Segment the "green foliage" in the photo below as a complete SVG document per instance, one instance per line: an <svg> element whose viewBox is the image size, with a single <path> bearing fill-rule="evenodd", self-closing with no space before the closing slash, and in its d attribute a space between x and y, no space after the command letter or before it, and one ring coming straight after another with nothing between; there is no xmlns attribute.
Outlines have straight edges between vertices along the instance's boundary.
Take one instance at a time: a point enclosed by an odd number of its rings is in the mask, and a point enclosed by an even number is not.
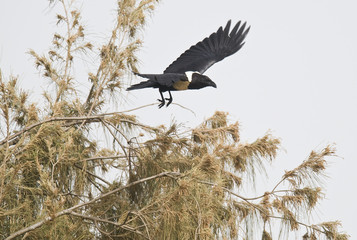
<svg viewBox="0 0 357 240"><path fill-rule="evenodd" d="M308 229L302 239L348 239L348 235L338 232L339 222L325 222L317 225L305 222L306 213L312 212L323 196L320 182L326 167L326 157L334 155L334 149L329 145L320 152L313 151L307 159L294 169L285 173L273 189L253 198L241 196L242 183L254 184L257 173L264 173L266 164L272 163L279 151L280 140L268 134L251 143L241 142L238 123L230 123L227 113L217 112L197 127L188 131L183 131L180 125L153 127L138 122L135 116L121 112L100 114L110 97L119 96L128 73L136 69L137 58L135 54L141 45L140 34L148 14L152 12L158 1L152 0L118 0L117 19L107 43L100 47L87 42L79 11L73 8L72 1L59 0L50 2L60 5L64 12L57 14L57 27L65 29L65 34L55 33L50 51L42 55L32 50L28 53L34 58L35 65L53 88L44 93L44 105L40 108L30 101L27 93L19 88L16 77L6 78L0 74L0 130L0 239L6 239L174 239L251 239L259 235L265 240L273 239L274 233L267 228L276 221L288 232ZM75 86L78 80L72 76L73 64L78 52L86 54L99 48L99 61L97 71L88 74L89 83L80 82L90 89L84 99ZM113 144L103 144L93 129L102 129ZM109 180L108 175L116 175L115 180Z"/></svg>

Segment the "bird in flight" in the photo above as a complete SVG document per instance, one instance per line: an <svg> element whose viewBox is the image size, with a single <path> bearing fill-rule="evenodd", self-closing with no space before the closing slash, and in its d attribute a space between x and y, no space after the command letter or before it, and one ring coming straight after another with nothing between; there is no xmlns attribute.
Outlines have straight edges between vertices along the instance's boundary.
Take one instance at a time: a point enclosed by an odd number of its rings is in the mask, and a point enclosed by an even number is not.
<svg viewBox="0 0 357 240"><path fill-rule="evenodd" d="M167 100L167 107L173 102L171 91L176 91L192 89L199 89L210 86L216 88L216 84L207 76L202 74L214 64L235 53L244 45L244 40L249 31L250 27L246 28L246 22L242 25L240 20L230 32L231 20L229 20L224 28L220 27L217 31L191 47L183 53L172 63L164 70L163 74L147 74L133 73L148 80L130 86L127 91L146 88L158 88L162 99L157 100L161 103L157 106L160 108L164 106ZM169 91L169 98L164 98L163 93L163 92Z"/></svg>

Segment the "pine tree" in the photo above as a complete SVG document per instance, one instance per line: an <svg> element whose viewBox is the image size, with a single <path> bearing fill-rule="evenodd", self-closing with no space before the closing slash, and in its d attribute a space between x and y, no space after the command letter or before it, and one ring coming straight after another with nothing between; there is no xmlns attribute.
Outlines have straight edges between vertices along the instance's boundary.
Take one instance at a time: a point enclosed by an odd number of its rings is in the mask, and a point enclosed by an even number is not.
<svg viewBox="0 0 357 240"><path fill-rule="evenodd" d="M339 231L340 222L335 221L312 224L307 219L323 196L320 181L324 176L327 163L326 158L335 154L333 146L327 146L320 151L312 151L308 158L295 168L285 173L275 187L254 198L246 197L240 194L243 183L252 183L257 173L264 172L266 164L271 164L279 152L280 140L268 134L251 143L241 142L238 123L230 123L228 113L217 112L197 127L188 131L179 124L155 127L139 122L135 115L129 115L128 111L103 113L112 98L123 97L122 88L137 64L136 53L142 43L140 33L148 17L158 3L158 0L118 0L116 20L107 44L100 46L86 40L85 29L81 22L81 13L73 7L73 1L52 0L50 4L55 4L63 10L57 16L57 27L65 33L54 33L51 49L45 55L29 50L36 67L53 88L43 94L43 103L39 106L32 102L28 93L20 88L17 77L0 75L0 122L1 126L0 151L0 239L253 239L260 238L264 240L272 239L274 230L270 225L280 223L282 231L300 233L302 239L348 239L348 235ZM99 57L96 71L87 74L89 81L75 78L73 72L75 58L87 56L92 53ZM96 129L103 129L112 144L103 144L98 138ZM77 89L78 84L87 86L90 91L84 92ZM110 181L107 176L114 173L119 177Z"/></svg>

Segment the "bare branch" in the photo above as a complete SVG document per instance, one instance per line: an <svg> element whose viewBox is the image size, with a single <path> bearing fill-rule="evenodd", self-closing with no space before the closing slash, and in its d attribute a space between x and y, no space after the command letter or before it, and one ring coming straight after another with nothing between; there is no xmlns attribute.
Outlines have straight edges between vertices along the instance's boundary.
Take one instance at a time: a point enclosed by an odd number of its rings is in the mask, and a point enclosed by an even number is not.
<svg viewBox="0 0 357 240"><path fill-rule="evenodd" d="M122 158L126 158L126 156L121 155L117 155L115 156L101 156L88 158L80 160L80 162L84 162L91 161L100 160L115 159Z"/></svg>
<svg viewBox="0 0 357 240"><path fill-rule="evenodd" d="M100 180L108 185L112 184L111 183L100 177L94 174L87 170L84 170L85 172L91 176L96 178ZM74 165L74 166L83 171L83 168L75 164Z"/></svg>
<svg viewBox="0 0 357 240"><path fill-rule="evenodd" d="M24 128L18 132L12 135L8 136L0 142L0 146L11 140L31 130L36 127L40 126L47 123L58 121L79 121L81 122L75 124L77 124L82 123L83 119L84 121L93 122L100 122L102 118L103 119L106 117L104 116L120 114L122 112L115 112L111 113L107 113L98 115L83 116L75 117L55 117L44 120L31 125ZM124 122L125 122L142 127L142 128L151 129L156 129L142 124L136 123L132 121L124 119L123 119L119 121Z"/></svg>
<svg viewBox="0 0 357 240"><path fill-rule="evenodd" d="M107 129L112 136L118 144L122 149L122 152L123 150L125 156L126 156L127 159L128 157L127 153L125 149L125 148L121 142L116 136L114 132L111 130L106 121L101 119L101 121L103 124ZM128 140L127 141L128 143Z"/></svg>
<svg viewBox="0 0 357 240"><path fill-rule="evenodd" d="M51 118L38 122L27 127L26 127L20 131L13 135L9 136L0 142L0 145L2 145L7 142L25 133L38 126L42 125L46 123L57 121L66 121L85 120L93 120L100 121L101 118L103 118L103 116L97 115L96 116L92 116L74 117L57 117Z"/></svg>
<svg viewBox="0 0 357 240"><path fill-rule="evenodd" d="M99 218L97 217L85 215L72 211L68 213L68 214L85 219L88 219L94 222L102 222L114 225L122 228L129 231L137 234L148 239L150 239L151 238L147 238L144 234L137 230L129 226L117 223L118 222L113 222L108 220Z"/></svg>

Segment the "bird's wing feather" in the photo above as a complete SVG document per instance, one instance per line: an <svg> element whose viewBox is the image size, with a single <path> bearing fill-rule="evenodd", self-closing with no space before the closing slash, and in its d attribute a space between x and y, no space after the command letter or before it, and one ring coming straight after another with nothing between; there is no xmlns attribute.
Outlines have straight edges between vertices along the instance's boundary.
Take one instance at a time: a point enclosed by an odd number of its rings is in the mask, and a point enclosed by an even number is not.
<svg viewBox="0 0 357 240"><path fill-rule="evenodd" d="M244 44L244 40L246 36L249 31L250 27L246 28L246 23L242 24L240 20L233 28L231 32L230 30L231 20L229 20L226 25L224 29L221 27L215 32L208 37L199 42L195 45L192 46L182 54L172 63L165 69L164 73L183 73L187 71L196 71L202 74L211 66L215 63L220 61L226 57L231 55L237 52Z"/></svg>
<svg viewBox="0 0 357 240"><path fill-rule="evenodd" d="M174 84L179 81L188 81L187 76L184 74L171 73L165 74L147 74L133 73L143 78L149 79L148 81L144 81L134 85L128 88L130 90L142 88L151 87L166 87L168 88L173 87Z"/></svg>

